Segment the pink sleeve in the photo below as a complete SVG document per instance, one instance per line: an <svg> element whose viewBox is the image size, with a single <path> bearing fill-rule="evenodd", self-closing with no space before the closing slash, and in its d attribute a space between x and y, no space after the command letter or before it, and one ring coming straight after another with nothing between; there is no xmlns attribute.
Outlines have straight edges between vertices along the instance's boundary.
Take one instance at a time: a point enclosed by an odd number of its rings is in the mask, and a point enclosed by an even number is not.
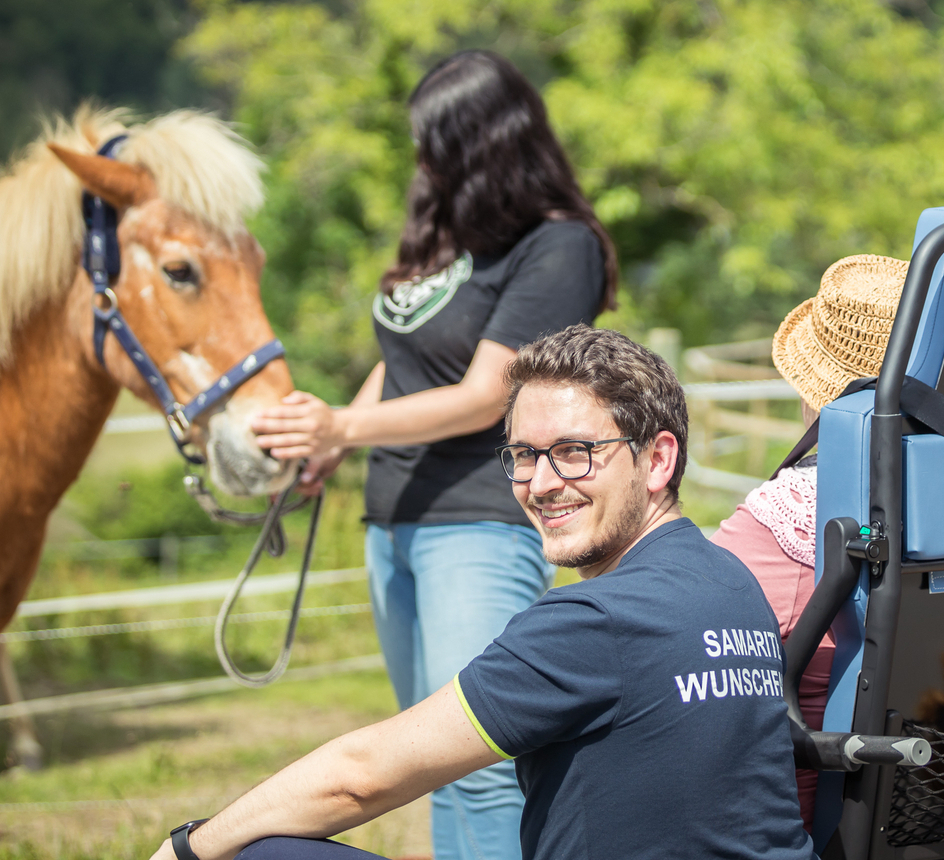
<svg viewBox="0 0 944 860"><path fill-rule="evenodd" d="M785 639L792 630L801 611L812 591L813 579L813 570L788 557L779 546L771 531L755 519L743 503L729 519L722 522L718 530L711 538L712 542L730 551L748 567L760 584L779 622L781 638Z"/></svg>

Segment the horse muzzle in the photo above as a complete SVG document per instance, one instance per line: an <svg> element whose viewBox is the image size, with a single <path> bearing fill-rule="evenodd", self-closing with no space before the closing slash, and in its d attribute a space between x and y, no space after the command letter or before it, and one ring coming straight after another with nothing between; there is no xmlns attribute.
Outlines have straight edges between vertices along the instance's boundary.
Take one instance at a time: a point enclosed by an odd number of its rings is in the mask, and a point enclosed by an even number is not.
<svg viewBox="0 0 944 860"><path fill-rule="evenodd" d="M239 420L225 410L210 417L206 453L211 481L222 491L232 496L254 496L274 494L282 491L291 483L297 472L300 460L277 460L259 447L246 419Z"/></svg>

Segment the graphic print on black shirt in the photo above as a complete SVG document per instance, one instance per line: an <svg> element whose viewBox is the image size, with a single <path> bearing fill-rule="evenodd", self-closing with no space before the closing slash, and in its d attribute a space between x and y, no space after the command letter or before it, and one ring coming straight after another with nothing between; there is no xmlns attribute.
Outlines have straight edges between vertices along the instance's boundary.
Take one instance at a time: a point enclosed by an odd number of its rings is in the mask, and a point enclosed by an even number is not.
<svg viewBox="0 0 944 860"><path fill-rule="evenodd" d="M376 320L390 330L402 333L412 332L436 314L451 300L459 286L468 281L472 273L472 257L466 253L444 270L423 280L397 283L390 296L379 292L374 300L373 313Z"/></svg>

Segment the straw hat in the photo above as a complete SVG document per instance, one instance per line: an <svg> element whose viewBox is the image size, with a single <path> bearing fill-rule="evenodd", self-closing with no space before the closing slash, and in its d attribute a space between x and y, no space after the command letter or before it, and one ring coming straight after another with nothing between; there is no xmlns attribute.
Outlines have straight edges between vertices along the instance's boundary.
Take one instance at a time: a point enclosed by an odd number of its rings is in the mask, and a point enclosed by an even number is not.
<svg viewBox="0 0 944 860"><path fill-rule="evenodd" d="M887 257L872 255L857 255L842 259L830 266L823 276L818 294L795 309L787 316L774 336L772 354L774 366L809 405L818 410L838 396L850 381L862 377L878 375L882 362L908 268L907 262Z"/></svg>

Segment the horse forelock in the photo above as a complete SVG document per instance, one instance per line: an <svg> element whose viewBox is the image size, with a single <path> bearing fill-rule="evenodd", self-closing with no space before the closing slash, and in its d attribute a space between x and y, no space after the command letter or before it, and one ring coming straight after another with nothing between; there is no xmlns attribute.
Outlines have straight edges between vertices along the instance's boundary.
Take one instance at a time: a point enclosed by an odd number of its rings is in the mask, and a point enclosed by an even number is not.
<svg viewBox="0 0 944 860"><path fill-rule="evenodd" d="M260 175L264 165L231 126L211 116L192 111L177 111L144 123L134 123L128 110L98 110L82 105L70 123L60 117L45 124L43 132L0 176L0 320L0 369L10 361L13 334L36 307L66 291L74 280L85 229L80 206L81 186L78 179L44 145L50 140L89 155L114 135L128 134L128 141L118 150L117 159L143 165L153 174L160 197L221 231L231 241L245 230L243 219L262 205L263 187Z"/></svg>
<svg viewBox="0 0 944 860"><path fill-rule="evenodd" d="M244 218L261 207L264 199L263 186L260 175L265 165L230 125L212 116L188 110L180 110L130 128L128 140L118 151L117 159L145 166L154 176L160 197L220 230L231 240L244 230Z"/></svg>

